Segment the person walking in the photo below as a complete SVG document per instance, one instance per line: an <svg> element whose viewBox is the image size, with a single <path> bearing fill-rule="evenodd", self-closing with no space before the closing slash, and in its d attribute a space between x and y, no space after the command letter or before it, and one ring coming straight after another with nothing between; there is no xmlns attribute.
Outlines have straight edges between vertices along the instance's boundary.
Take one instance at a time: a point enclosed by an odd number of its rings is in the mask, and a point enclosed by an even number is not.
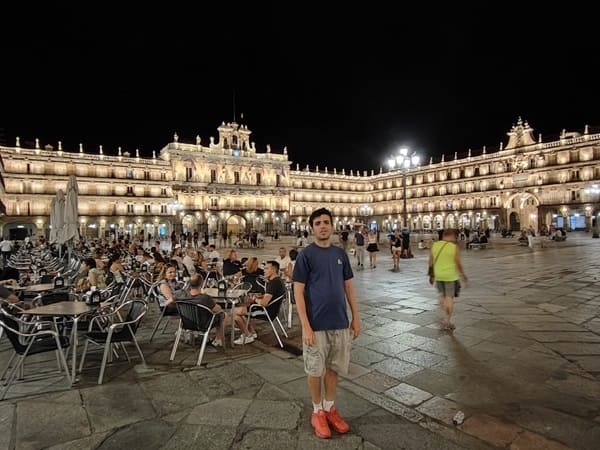
<svg viewBox="0 0 600 450"><path fill-rule="evenodd" d="M437 241L432 245L429 257L429 281L431 285L435 282L437 290L439 294L439 304L445 314L442 324L443 329L451 331L455 329L455 325L451 322L454 306L454 298L458 296L458 291L460 288L459 273L466 284L467 280L460 257L459 249L456 243L458 232L454 229L445 229L442 234L442 240Z"/></svg>
<svg viewBox="0 0 600 450"><path fill-rule="evenodd" d="M359 268L364 268L365 252L365 237L366 237L363 226L360 226L358 230L355 233L354 239L355 239L356 254L357 262Z"/></svg>
<svg viewBox="0 0 600 450"><path fill-rule="evenodd" d="M332 245L333 223L331 212L323 207L314 211L308 219L314 235L314 242L301 251L297 258L293 273L294 294L302 331L304 367L307 377L313 408L311 423L318 438L331 438L331 428L340 433L348 432L350 427L341 417L334 405L339 373L347 374L350 359L351 337L356 338L360 332L360 322L354 288L352 280L353 274L347 254L343 249ZM350 322L347 313L347 304L350 308L352 317ZM324 397L322 390L322 380L324 379Z"/></svg>

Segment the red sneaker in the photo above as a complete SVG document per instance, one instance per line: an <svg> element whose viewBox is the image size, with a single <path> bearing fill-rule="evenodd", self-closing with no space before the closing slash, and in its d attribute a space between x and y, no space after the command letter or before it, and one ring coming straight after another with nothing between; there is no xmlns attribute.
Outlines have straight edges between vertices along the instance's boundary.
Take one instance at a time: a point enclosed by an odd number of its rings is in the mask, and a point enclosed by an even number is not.
<svg viewBox="0 0 600 450"><path fill-rule="evenodd" d="M327 421L337 433L347 433L350 429L349 425L341 418L335 407L332 407L330 411L325 413Z"/></svg>
<svg viewBox="0 0 600 450"><path fill-rule="evenodd" d="M317 437L326 439L331 437L331 431L329 427L328 422L327 416L324 410L319 410L317 413L313 412L311 416L311 424L314 428L315 434Z"/></svg>

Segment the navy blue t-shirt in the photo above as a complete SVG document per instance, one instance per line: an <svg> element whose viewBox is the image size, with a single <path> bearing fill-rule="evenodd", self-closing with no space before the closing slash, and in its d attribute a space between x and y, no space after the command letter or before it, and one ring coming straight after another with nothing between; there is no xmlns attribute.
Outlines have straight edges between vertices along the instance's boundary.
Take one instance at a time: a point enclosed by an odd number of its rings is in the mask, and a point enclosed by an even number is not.
<svg viewBox="0 0 600 450"><path fill-rule="evenodd" d="M347 312L347 305L344 287L344 282L352 278L353 274L347 254L343 249L333 246L323 248L315 244L311 244L300 252L297 258L292 277L295 282L305 283L304 295L309 323L314 331L345 329L349 328L349 322Z"/></svg>

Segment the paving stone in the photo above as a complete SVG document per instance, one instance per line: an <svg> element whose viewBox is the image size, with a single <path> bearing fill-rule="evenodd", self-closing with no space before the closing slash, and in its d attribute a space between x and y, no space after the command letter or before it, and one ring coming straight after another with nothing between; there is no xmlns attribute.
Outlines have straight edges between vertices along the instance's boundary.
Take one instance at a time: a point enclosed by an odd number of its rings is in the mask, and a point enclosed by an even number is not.
<svg viewBox="0 0 600 450"><path fill-rule="evenodd" d="M357 378L353 379L353 382L366 388L378 393L381 393L399 384L401 382L396 379L376 371L374 371L367 374Z"/></svg>
<svg viewBox="0 0 600 450"><path fill-rule="evenodd" d="M159 416L176 412L182 409L189 408L210 401L209 397L198 388L198 382L191 379L187 374L181 373L177 373L150 379L139 384L146 395L151 401Z"/></svg>
<svg viewBox="0 0 600 450"><path fill-rule="evenodd" d="M296 448L296 442L298 438L297 433L278 430L279 431L267 430L252 430L245 433L240 441L235 443L231 448L234 449L261 449L268 450L278 448Z"/></svg>
<svg viewBox="0 0 600 450"><path fill-rule="evenodd" d="M527 431L520 433L511 445L509 450L571 450L571 447L568 447L558 442L549 440L540 435Z"/></svg>
<svg viewBox="0 0 600 450"><path fill-rule="evenodd" d="M550 348L561 354L566 355L596 355L600 358L600 343L584 343L579 342L575 343L551 343L545 344Z"/></svg>
<svg viewBox="0 0 600 450"><path fill-rule="evenodd" d="M529 332L530 336L537 341L542 342L596 342L596 343L600 342L600 336L594 333L588 332Z"/></svg>
<svg viewBox="0 0 600 450"><path fill-rule="evenodd" d="M139 385L135 384L113 383L115 384L102 385L92 389L82 389L81 393L84 403L92 428L96 432L103 431L124 426L137 421L154 418L157 414L150 401L145 395Z"/></svg>
<svg viewBox="0 0 600 450"><path fill-rule="evenodd" d="M466 419L461 428L461 430L495 446L501 447L505 447L511 444L522 430L521 428L511 423L506 422L500 419L484 414L476 414Z"/></svg>
<svg viewBox="0 0 600 450"><path fill-rule="evenodd" d="M404 352L399 353L396 357L404 361L406 361L421 367L430 367L440 362L445 359L445 357L432 353L418 349L411 349Z"/></svg>
<svg viewBox="0 0 600 450"><path fill-rule="evenodd" d="M36 449L46 446L50 446L88 436L92 433L85 409L81 403L81 399L77 391L71 391L56 395L52 394L18 402L16 412L16 449Z"/></svg>
<svg viewBox="0 0 600 450"><path fill-rule="evenodd" d="M186 419L186 424L224 425L222 426L237 426L242 420L249 406L252 402L246 399L227 398L223 398L195 407Z"/></svg>
<svg viewBox="0 0 600 450"><path fill-rule="evenodd" d="M415 406L434 396L430 393L405 383L403 383L390 389L385 391L385 395L408 406Z"/></svg>
<svg viewBox="0 0 600 450"><path fill-rule="evenodd" d="M264 380L268 380L271 384L282 384L297 378L305 378L306 376L304 371L291 364L273 356L268 354L263 354L258 356L240 361L240 363L256 373Z"/></svg>
<svg viewBox="0 0 600 450"><path fill-rule="evenodd" d="M176 430L176 425L156 419L154 420L140 422L121 428L105 439L97 450L119 450L125 448L138 448L148 450L161 449L169 440Z"/></svg>
<svg viewBox="0 0 600 450"><path fill-rule="evenodd" d="M592 422L587 420L544 407L531 406L522 408L514 414L514 421L519 425L529 430L540 434L549 439L557 441L578 449L597 449L600 441L600 425L596 425Z"/></svg>
<svg viewBox="0 0 600 450"><path fill-rule="evenodd" d="M299 405L285 401L255 400L248 408L244 417L243 424L251 428L260 428L286 430L294 430L297 426L298 421L301 410Z"/></svg>
<svg viewBox="0 0 600 450"><path fill-rule="evenodd" d="M386 355L367 349L360 347L354 347L351 352L351 360L356 363L366 366L386 359Z"/></svg>
<svg viewBox="0 0 600 450"><path fill-rule="evenodd" d="M452 426L452 427L447 426L429 418L425 418L423 421L419 422L419 426L438 435L443 438L465 449L472 450L490 450L497 448L476 438L460 431L457 427Z"/></svg>
<svg viewBox="0 0 600 450"><path fill-rule="evenodd" d="M312 433L301 433L298 438L296 448L299 450L318 450L322 449L331 450L363 450L363 441L361 437L355 435L350 432L343 435L338 435L333 432L334 436L330 439L319 439ZM276 447L265 447L259 446L258 448L269 450ZM243 447L246 448L255 448L253 447Z"/></svg>
<svg viewBox="0 0 600 450"><path fill-rule="evenodd" d="M387 356L394 356L403 351L405 351L411 348L410 346L401 344L397 342L390 340L385 340L368 344L366 348Z"/></svg>
<svg viewBox="0 0 600 450"><path fill-rule="evenodd" d="M3 402L0 405L0 448L6 449L10 448L11 439L13 436L13 429L15 421L15 415L16 405L11 403Z"/></svg>
<svg viewBox="0 0 600 450"><path fill-rule="evenodd" d="M576 363L586 371L591 372L600 372L600 355L590 356L575 356L567 355L568 359Z"/></svg>
<svg viewBox="0 0 600 450"><path fill-rule="evenodd" d="M436 434L429 432L416 424L404 423L395 424L376 424L362 425L359 430L361 435L365 439L382 449L433 450L454 450L463 449L463 447L453 443Z"/></svg>
<svg viewBox="0 0 600 450"><path fill-rule="evenodd" d="M460 408L455 402L438 397L434 397L417 407L416 410L423 414L433 418L449 425L452 424L453 417Z"/></svg>
<svg viewBox="0 0 600 450"><path fill-rule="evenodd" d="M340 386L356 394L359 398L363 399L388 411L411 422L417 422L423 419L423 416L415 410L387 397L384 395L375 393L353 383L347 382L342 382Z"/></svg>
<svg viewBox="0 0 600 450"><path fill-rule="evenodd" d="M236 428L231 426L225 426L219 427L218 432L215 432L215 426L202 424L181 424L165 445L161 448L164 450L205 450L226 449L230 448L236 436Z"/></svg>
<svg viewBox="0 0 600 450"><path fill-rule="evenodd" d="M257 399L265 400L282 401L291 401L292 397L285 391L279 387L266 382L260 389L256 395Z"/></svg>
<svg viewBox="0 0 600 450"><path fill-rule="evenodd" d="M102 432L100 433L96 433L90 436L75 440L58 444L46 448L46 450L62 450L66 449L73 450L82 450L97 449L104 440L109 436L111 432ZM6 446L1 448L7 448Z"/></svg>
<svg viewBox="0 0 600 450"><path fill-rule="evenodd" d="M382 361L371 366L372 369L383 373L393 378L402 379L420 371L423 368L413 364L397 359L393 358L389 358L389 359Z"/></svg>

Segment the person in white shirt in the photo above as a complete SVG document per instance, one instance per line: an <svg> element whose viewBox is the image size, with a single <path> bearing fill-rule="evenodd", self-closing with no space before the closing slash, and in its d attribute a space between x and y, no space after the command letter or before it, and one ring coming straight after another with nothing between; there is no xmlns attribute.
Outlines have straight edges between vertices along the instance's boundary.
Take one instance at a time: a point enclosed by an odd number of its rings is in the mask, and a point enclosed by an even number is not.
<svg viewBox="0 0 600 450"><path fill-rule="evenodd" d="M209 263L215 258L220 259L220 255L218 251L216 251L216 246L212 244L208 246L208 251L205 256Z"/></svg>
<svg viewBox="0 0 600 450"><path fill-rule="evenodd" d="M190 277L196 274L195 264L194 261L195 253L193 249L188 249L182 261L182 262L188 273Z"/></svg>
<svg viewBox="0 0 600 450"><path fill-rule="evenodd" d="M281 247L279 250L279 255L274 259L279 263L280 271L287 279L291 278L291 259L287 254L286 247Z"/></svg>
<svg viewBox="0 0 600 450"><path fill-rule="evenodd" d="M12 243L9 239L4 239L0 244L0 251L2 252L3 260L4 264L6 264L12 250Z"/></svg>

